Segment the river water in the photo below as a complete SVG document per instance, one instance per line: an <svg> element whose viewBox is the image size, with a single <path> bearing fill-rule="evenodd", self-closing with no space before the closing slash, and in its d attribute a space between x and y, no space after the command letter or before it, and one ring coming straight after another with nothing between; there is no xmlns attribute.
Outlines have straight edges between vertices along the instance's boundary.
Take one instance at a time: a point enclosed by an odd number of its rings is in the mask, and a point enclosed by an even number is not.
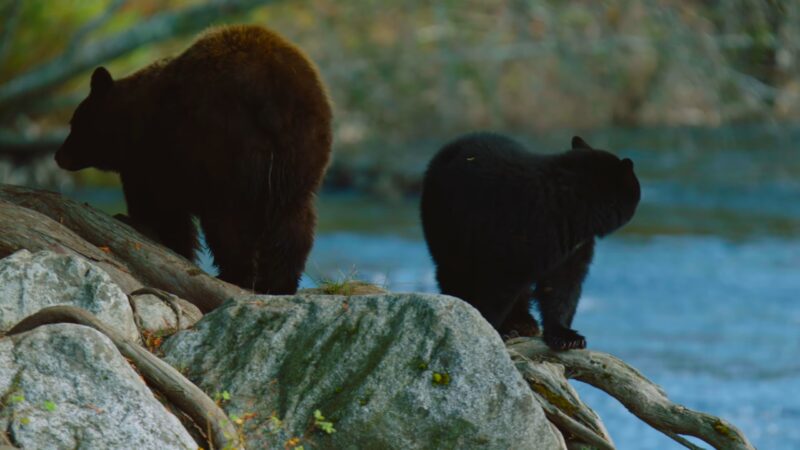
<svg viewBox="0 0 800 450"><path fill-rule="evenodd" d="M665 389L671 399L690 408L720 416L741 428L759 449L800 449L800 154L794 145L800 138L798 131L773 133L759 131L727 134L664 134L650 147L644 138L629 135L611 137L619 154L633 158L643 186L643 198L635 219L619 232L599 242L573 327L587 337L589 348L619 356ZM323 194L319 200L319 232L301 285L311 287L323 280L353 278L374 282L395 291L437 291L432 268L418 222L416 198L388 202L351 194ZM573 382L583 399L600 415L620 449L677 449L682 447L637 420L613 399L589 386ZM77 196L91 203L103 202L98 193ZM597 145L606 138L600 134L589 141ZM203 266L213 272L205 257Z"/></svg>

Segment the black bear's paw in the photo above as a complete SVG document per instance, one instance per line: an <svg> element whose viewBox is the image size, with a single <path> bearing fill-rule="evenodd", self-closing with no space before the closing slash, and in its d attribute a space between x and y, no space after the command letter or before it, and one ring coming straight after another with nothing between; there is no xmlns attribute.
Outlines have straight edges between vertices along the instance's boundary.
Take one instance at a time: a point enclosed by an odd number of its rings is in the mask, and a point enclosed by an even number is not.
<svg viewBox="0 0 800 450"><path fill-rule="evenodd" d="M503 327L500 334L506 340L518 337L535 337L541 335L541 331L535 321L514 322L512 325Z"/></svg>
<svg viewBox="0 0 800 450"><path fill-rule="evenodd" d="M586 341L585 337L581 335L574 330L567 328L559 328L555 330L545 330L543 337L544 341L551 349L560 351L574 349L582 349L586 347Z"/></svg>

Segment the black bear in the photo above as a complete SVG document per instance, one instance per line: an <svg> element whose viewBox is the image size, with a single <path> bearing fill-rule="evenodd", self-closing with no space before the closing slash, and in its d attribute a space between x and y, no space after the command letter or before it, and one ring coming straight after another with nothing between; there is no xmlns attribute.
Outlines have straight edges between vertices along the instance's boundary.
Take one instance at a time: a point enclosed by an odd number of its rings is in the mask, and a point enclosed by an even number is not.
<svg viewBox="0 0 800 450"><path fill-rule="evenodd" d="M544 340L551 348L560 350L585 347L586 339L570 327L593 254L595 237L602 237L621 227L632 218L640 198L640 187L630 159L621 159L606 151L593 149L577 135L572 141L572 149L560 154L532 154L512 139L492 133L477 133L462 137L446 145L431 161L424 178L421 205L423 231L436 268L436 277L442 293L459 297L474 306L502 334L536 335L539 326L528 310L531 298L536 299L541 313Z"/></svg>
<svg viewBox="0 0 800 450"><path fill-rule="evenodd" d="M69 135L54 157L60 167L71 171L91 167L120 173L129 216L126 221L184 257L192 259L199 244L193 218L198 218L222 279L262 293L288 294L295 293L312 243L316 217L313 199L329 162L332 137L330 102L317 70L301 50L278 35L260 26L232 26L208 31L180 55L153 64L125 78L114 80L105 68L97 68L92 75L90 95L74 111Z"/></svg>

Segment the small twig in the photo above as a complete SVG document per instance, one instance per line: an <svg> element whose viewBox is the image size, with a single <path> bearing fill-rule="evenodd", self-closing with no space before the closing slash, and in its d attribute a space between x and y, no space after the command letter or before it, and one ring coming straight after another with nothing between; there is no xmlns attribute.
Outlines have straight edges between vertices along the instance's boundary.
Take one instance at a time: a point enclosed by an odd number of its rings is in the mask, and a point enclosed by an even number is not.
<svg viewBox="0 0 800 450"><path fill-rule="evenodd" d="M176 329L181 331L181 321L182 309L177 300L177 296L162 290L150 287L143 287L128 294L129 296L152 295L158 298L169 306L175 314L176 318Z"/></svg>
<svg viewBox="0 0 800 450"><path fill-rule="evenodd" d="M662 432L666 435L678 443L691 450L707 450L702 447L696 446L686 439L679 435L671 432Z"/></svg>
<svg viewBox="0 0 800 450"><path fill-rule="evenodd" d="M171 402L194 420L197 425L208 422L211 430L210 441L218 448L242 449L238 435L232 423L227 416L211 398L172 367L143 348L123 338L87 311L74 306L60 305L43 309L19 322L5 335L10 336L31 330L39 326L56 323L72 323L91 327L105 335L111 340L123 356L132 361L147 381L166 397Z"/></svg>
<svg viewBox="0 0 800 450"><path fill-rule="evenodd" d="M133 299L130 293L126 295L129 305L132 311L135 324L139 337L141 343L147 343L145 336L143 332L144 327L136 304Z"/></svg>

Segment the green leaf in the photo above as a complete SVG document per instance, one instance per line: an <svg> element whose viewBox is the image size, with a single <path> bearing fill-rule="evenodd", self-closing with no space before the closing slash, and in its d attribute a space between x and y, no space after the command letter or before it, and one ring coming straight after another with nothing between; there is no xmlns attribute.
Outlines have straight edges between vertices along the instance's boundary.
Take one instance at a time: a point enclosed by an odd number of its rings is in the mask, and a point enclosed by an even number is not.
<svg viewBox="0 0 800 450"><path fill-rule="evenodd" d="M54 402L50 401L45 401L44 404L44 408L48 411L52 412L56 409L56 405Z"/></svg>

